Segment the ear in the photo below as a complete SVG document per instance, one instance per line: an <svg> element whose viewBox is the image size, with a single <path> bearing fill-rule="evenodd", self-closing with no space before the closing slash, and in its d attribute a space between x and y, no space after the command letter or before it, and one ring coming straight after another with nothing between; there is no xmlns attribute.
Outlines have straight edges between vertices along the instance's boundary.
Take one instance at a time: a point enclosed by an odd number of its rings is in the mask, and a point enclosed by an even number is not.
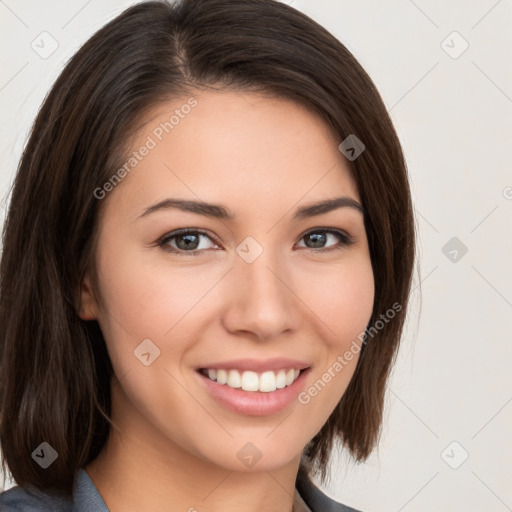
<svg viewBox="0 0 512 512"><path fill-rule="evenodd" d="M81 295L79 315L82 320L93 320L97 319L98 308L97 303L92 290L90 278L88 271L84 277L81 284L81 288L80 295Z"/></svg>

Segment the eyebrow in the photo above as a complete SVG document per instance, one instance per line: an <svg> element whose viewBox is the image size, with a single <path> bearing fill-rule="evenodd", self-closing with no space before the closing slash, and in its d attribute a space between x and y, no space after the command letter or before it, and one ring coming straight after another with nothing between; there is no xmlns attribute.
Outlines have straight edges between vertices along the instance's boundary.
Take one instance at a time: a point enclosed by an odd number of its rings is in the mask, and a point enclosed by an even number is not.
<svg viewBox="0 0 512 512"><path fill-rule="evenodd" d="M200 201L168 198L160 202L145 209L138 218L142 218L158 211L170 209L176 209L218 219L235 220L235 215L222 205ZM293 220L306 218L326 213L341 208L346 207L354 209L364 215L364 211L361 204L351 197L337 197L306 205L298 208L293 216Z"/></svg>

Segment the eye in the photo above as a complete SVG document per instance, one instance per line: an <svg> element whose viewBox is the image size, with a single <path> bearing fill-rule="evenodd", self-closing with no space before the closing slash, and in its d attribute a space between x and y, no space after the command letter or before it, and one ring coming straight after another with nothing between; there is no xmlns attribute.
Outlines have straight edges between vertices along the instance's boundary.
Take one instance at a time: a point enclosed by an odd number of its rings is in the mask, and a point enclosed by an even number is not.
<svg viewBox="0 0 512 512"><path fill-rule="evenodd" d="M208 249L218 248L212 238L207 232L197 229L185 228L170 233L165 236L156 244L166 251L182 256L195 256ZM349 235L342 231L329 228L315 228L302 236L300 240L307 240L307 245L301 246L316 252L324 252L342 248L353 244L356 241ZM328 241L337 238L339 244L330 245L326 245ZM213 246L208 247L208 242L202 243L202 239L209 240Z"/></svg>
<svg viewBox="0 0 512 512"><path fill-rule="evenodd" d="M158 243L164 250L181 255L195 255L203 250L214 247L208 247L208 243L201 243L201 239L208 239L213 242L212 238L205 231L194 229L181 229L168 234L162 239Z"/></svg>
<svg viewBox="0 0 512 512"><path fill-rule="evenodd" d="M322 252L341 248L352 245L355 241L353 238L343 231L332 229L315 228L315 229L309 231L301 237L301 241L306 239L306 248L316 251L320 250ZM339 240L339 244L329 245L325 245L328 241L336 238Z"/></svg>

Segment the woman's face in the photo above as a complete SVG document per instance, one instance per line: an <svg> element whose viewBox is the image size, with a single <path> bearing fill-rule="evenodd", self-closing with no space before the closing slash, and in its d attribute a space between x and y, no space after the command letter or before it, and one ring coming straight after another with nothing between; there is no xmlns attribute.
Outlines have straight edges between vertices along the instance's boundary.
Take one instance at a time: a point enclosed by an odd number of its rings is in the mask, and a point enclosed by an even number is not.
<svg viewBox="0 0 512 512"><path fill-rule="evenodd" d="M344 356L370 321L374 296L374 281L362 213L353 205L361 199L337 140L321 119L292 101L236 92L199 92L151 111L133 144L120 183L97 192L104 200L96 257L99 285L104 307L95 303L84 281L82 318L97 318L105 338L117 380L113 384L113 414L119 428L151 457L174 457L178 452L232 471L271 470L297 459L307 442L320 430L347 388L360 354L352 349L352 360ZM345 198L337 207L299 211L322 201ZM186 228L187 234L172 235Z"/></svg>

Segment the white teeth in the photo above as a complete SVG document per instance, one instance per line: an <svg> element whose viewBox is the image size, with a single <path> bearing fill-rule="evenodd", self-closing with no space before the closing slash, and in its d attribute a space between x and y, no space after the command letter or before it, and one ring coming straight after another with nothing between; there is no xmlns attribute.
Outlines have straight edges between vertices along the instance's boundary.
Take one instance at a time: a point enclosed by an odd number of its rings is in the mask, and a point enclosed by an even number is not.
<svg viewBox="0 0 512 512"><path fill-rule="evenodd" d="M284 388L286 385L286 374L285 370L279 370L276 377L276 388L279 389Z"/></svg>
<svg viewBox="0 0 512 512"><path fill-rule="evenodd" d="M220 384L227 384L227 386L234 388L240 388L246 391L250 391L271 392L277 389L281 389L292 384L299 376L301 370L295 369L282 369L276 372L272 371L266 371L259 374L252 371L248 371L240 372L235 369L226 370L222 369L208 369L202 372L212 380Z"/></svg>
<svg viewBox="0 0 512 512"><path fill-rule="evenodd" d="M219 369L218 371L217 369L217 374L216 379L219 384L226 384L227 382L227 373L225 370Z"/></svg>
<svg viewBox="0 0 512 512"><path fill-rule="evenodd" d="M250 371L244 371L241 377L242 390L247 391L258 391L259 381L258 374L254 372ZM236 370L231 370L237 372Z"/></svg>
<svg viewBox="0 0 512 512"><path fill-rule="evenodd" d="M276 377L273 371L268 371L263 373L262 373L259 379L259 390L263 392L270 392L276 390Z"/></svg>
<svg viewBox="0 0 512 512"><path fill-rule="evenodd" d="M235 388L239 388L242 386L241 377L238 371L234 370L229 370L228 374L227 385L230 387Z"/></svg>

